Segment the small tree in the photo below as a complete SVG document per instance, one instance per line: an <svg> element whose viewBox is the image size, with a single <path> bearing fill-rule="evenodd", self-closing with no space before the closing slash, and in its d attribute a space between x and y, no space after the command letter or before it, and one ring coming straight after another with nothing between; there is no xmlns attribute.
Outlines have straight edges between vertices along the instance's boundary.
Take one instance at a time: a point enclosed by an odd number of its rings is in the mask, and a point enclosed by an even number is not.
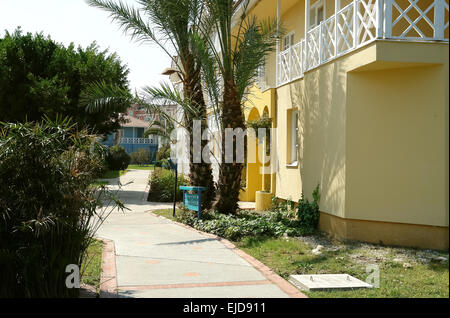
<svg viewBox="0 0 450 318"><path fill-rule="evenodd" d="M130 154L131 159L131 163L141 165L148 164L150 161L150 153L148 149L144 148L141 148L136 151Z"/></svg>
<svg viewBox="0 0 450 318"><path fill-rule="evenodd" d="M121 62L116 54L109 54L107 50L101 52L94 42L85 49L80 47L76 48L72 44L66 47L41 34L24 33L18 28L13 34L7 33L0 41L0 122L13 122L40 121L45 116L53 120L58 116L63 117L69 116L79 129L88 128L91 133L107 134L120 128L122 120L121 112L125 111L130 104L131 93L129 93L127 76L129 71ZM101 101L114 101L110 107L95 107Z"/></svg>
<svg viewBox="0 0 450 318"><path fill-rule="evenodd" d="M112 146L114 147L110 147L109 152L106 157L106 159L107 165L110 170L123 170L127 169L128 165L130 164L131 158L129 154L128 154L123 146Z"/></svg>

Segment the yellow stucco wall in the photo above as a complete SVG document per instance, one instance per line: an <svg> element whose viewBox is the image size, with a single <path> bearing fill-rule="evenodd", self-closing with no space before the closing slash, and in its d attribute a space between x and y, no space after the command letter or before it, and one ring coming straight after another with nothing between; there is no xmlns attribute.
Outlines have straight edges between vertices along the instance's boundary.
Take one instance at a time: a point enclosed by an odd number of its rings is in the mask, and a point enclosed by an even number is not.
<svg viewBox="0 0 450 318"><path fill-rule="evenodd" d="M248 143L247 154L247 158L257 158L257 162L247 163L245 171L246 184L245 188L241 191L239 199L242 201L248 201L253 202L256 198L256 192L262 190L266 187L271 191L275 189L273 183L275 179L275 175L263 175L260 170L262 165L257 156L261 144L258 144L254 138L250 137L252 143ZM248 101L244 105L244 113L246 121L259 119L264 113L270 118L275 118L275 108L274 89L265 90L263 93L259 86L256 84L249 88L248 95ZM271 126L275 127L276 123L274 121Z"/></svg>
<svg viewBox="0 0 450 318"><path fill-rule="evenodd" d="M309 199L316 184L321 183L321 198L320 209L323 215L340 221L345 227L343 237L370 241L386 238L387 242L409 245L447 247L449 242L441 239L448 231L449 152L448 89L449 82L448 43L379 40L307 72L303 78L289 84L269 90L272 102L271 117L275 118L274 127L278 127L277 138L278 170L272 181L272 191L278 198L298 200L303 190ZM282 23L286 32L295 31L295 43L304 37L304 0L282 0ZM290 110L299 110L299 165L293 167L288 165L289 141L289 114ZM260 17L273 17L276 12L276 1L261 1L253 11ZM274 53L267 58L266 78L268 86L275 87L276 58ZM266 102L262 102L264 93L253 87L252 105L249 109L256 107L261 115ZM327 17L334 13L334 1L326 1ZM425 237L440 233L427 243ZM412 239L420 227L420 238ZM348 4L349 0L341 0L341 7ZM391 235L400 228L403 234Z"/></svg>
<svg viewBox="0 0 450 318"><path fill-rule="evenodd" d="M298 167L287 167L286 149L289 141L287 129L279 129L278 140L280 169L277 175L277 197L298 200L303 190L309 198L316 184L321 183L321 211L343 218L440 226L448 226L448 44L412 43L394 43L385 41L375 43L306 73L304 78L277 89L278 127L288 127L287 118L288 110L294 107L300 110L300 146Z"/></svg>
<svg viewBox="0 0 450 318"><path fill-rule="evenodd" d="M345 217L366 220L372 220L440 226L448 226L448 58L448 45L437 45L422 43L421 47L426 59L441 59L441 64L419 64L419 66L367 71L358 71L349 73L347 78L346 153L346 208ZM378 59L392 55L388 43L382 43L382 49L378 48ZM411 47L404 45L395 47L396 55L407 55Z"/></svg>

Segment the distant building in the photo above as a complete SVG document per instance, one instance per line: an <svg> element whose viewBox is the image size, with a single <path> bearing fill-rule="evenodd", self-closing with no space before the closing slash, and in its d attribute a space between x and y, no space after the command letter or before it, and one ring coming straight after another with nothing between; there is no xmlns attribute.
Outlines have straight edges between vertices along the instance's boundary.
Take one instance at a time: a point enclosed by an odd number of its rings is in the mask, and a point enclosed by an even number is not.
<svg viewBox="0 0 450 318"><path fill-rule="evenodd" d="M158 149L158 137L153 135L147 136L149 137L144 137L144 132L148 127L150 122L126 115L125 114L126 123L121 125L121 128L116 132L109 135L104 143L105 145L109 146L118 145L123 146L128 153L132 153L141 148L146 148L149 150L152 161L154 160L156 153Z"/></svg>

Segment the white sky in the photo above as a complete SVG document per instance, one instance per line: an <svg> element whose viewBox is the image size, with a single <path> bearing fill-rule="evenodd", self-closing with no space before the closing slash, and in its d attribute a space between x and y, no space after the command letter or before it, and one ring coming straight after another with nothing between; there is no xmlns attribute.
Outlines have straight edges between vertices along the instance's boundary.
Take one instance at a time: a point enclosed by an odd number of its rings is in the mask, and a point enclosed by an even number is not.
<svg viewBox="0 0 450 318"><path fill-rule="evenodd" d="M156 86L162 81L167 81L169 77L160 75L164 68L170 67L170 60L164 52L155 44L139 44L130 40L129 36L123 34L116 22L112 22L107 13L100 9L88 6L84 0L0 0L0 37L3 37L6 29L11 33L20 25L23 33L30 32L34 33L42 31L45 36L49 35L53 40L66 46L73 42L76 46L81 45L84 49L95 40L101 49L109 49L109 53L116 52L123 63L127 65L130 70L128 78L132 91L145 86ZM133 0L121 0L133 4Z"/></svg>

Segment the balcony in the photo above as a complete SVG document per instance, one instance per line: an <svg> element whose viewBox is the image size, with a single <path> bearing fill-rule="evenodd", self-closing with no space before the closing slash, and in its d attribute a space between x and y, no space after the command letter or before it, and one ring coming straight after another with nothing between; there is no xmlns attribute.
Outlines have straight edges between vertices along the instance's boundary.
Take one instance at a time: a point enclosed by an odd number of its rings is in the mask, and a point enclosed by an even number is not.
<svg viewBox="0 0 450 318"><path fill-rule="evenodd" d="M128 138L124 137L126 138L120 138L119 140L119 144L125 145L128 144L133 144L137 145L142 144L158 144L153 139L149 138Z"/></svg>
<svg viewBox="0 0 450 318"><path fill-rule="evenodd" d="M378 39L392 39L406 41L449 41L449 5L447 0L355 0L344 7L312 29L307 30L305 38L287 49L277 54L277 67L276 84L279 86L303 77L304 73L321 65L366 45Z"/></svg>

